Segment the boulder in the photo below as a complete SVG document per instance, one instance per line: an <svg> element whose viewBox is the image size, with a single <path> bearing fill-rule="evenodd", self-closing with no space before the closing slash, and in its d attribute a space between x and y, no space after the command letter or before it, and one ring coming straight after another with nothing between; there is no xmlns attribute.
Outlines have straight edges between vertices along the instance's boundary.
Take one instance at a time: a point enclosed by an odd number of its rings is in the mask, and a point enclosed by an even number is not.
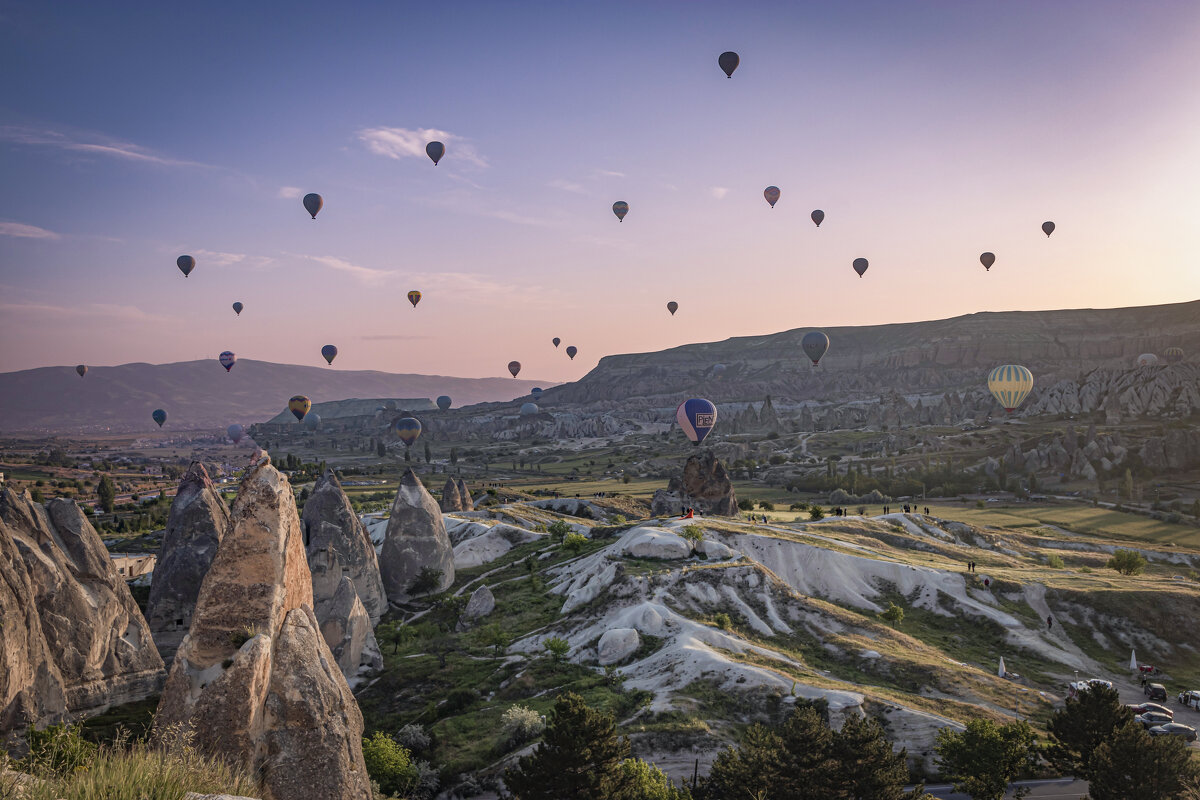
<svg viewBox="0 0 1200 800"><path fill-rule="evenodd" d="M4 625L0 631L5 677L0 679L0 707L4 715L24 715L26 721L57 718L64 711L73 715L97 714L109 707L143 699L159 691L164 678L163 663L153 643L149 628L124 580L118 574L99 535L73 500L55 499L43 506L33 502L27 491L18 494L7 488L0 491L0 538L5 558L0 568L6 579L1 599L16 593L15 601L0 599ZM35 625L31 611L39 617Z"/></svg>
<svg viewBox="0 0 1200 800"><path fill-rule="evenodd" d="M701 553L708 559L726 559L735 555L734 551L723 543L706 539L695 543L694 548L695 552Z"/></svg>
<svg viewBox="0 0 1200 800"><path fill-rule="evenodd" d="M359 598L354 584L349 577L344 576L331 602L326 604L325 618L317 617L321 632L340 669L347 679L354 677L362 668L379 669L383 666L377 643L374 637L370 618Z"/></svg>
<svg viewBox="0 0 1200 800"><path fill-rule="evenodd" d="M681 476L672 477L666 490L657 490L652 501L652 514L656 516L680 515L686 507L699 508L705 515L738 516L736 496L729 476L723 464L709 449L701 454L695 454L688 458Z"/></svg>
<svg viewBox="0 0 1200 800"><path fill-rule="evenodd" d="M197 747L262 778L264 800L302 800L318 797L334 800L371 800L371 790L361 750L363 719L348 685L320 631L313 609L312 581L304 549L302 528L288 480L264 457L244 476L233 509L231 523L200 589L190 631L179 646L155 718L157 732L178 724L195 730Z"/></svg>
<svg viewBox="0 0 1200 800"><path fill-rule="evenodd" d="M443 512L464 511L462 498L457 483L453 477L448 477L446 482L442 490L442 497L440 507Z"/></svg>
<svg viewBox="0 0 1200 800"><path fill-rule="evenodd" d="M643 527L633 529L624 535L620 544L620 552L625 555L637 558L672 559L688 558L692 553L691 545L686 539L670 531L661 528Z"/></svg>
<svg viewBox="0 0 1200 800"><path fill-rule="evenodd" d="M332 470L327 470L316 483L311 495L305 504L302 518L308 563L311 573L316 616L322 627L328 617L327 607L333 602L343 578L350 578L373 627L377 624L388 608L376 552L365 527L356 513Z"/></svg>
<svg viewBox="0 0 1200 800"><path fill-rule="evenodd" d="M597 646L597 652L598 660L601 665L609 665L621 662L625 660L638 650L640 643L640 637L638 631L633 628L614 628L607 631L601 636Z"/></svg>
<svg viewBox="0 0 1200 800"><path fill-rule="evenodd" d="M481 585L472 594L460 617L459 626L460 630L467 627L469 623L491 613L495 607L495 598L490 589L485 585Z"/></svg>
<svg viewBox="0 0 1200 800"><path fill-rule="evenodd" d="M408 469L402 477L397 495L392 506L380 558L381 573L388 600L393 603L403 603L409 601L412 584L424 568L440 571L440 578L433 591L443 591L452 584L454 577L454 554L439 507L412 469Z"/></svg>
<svg viewBox="0 0 1200 800"><path fill-rule="evenodd" d="M460 477L457 481L457 486L464 511L469 511L474 510L474 503L468 487L463 479Z"/></svg>
<svg viewBox="0 0 1200 800"><path fill-rule="evenodd" d="M225 504L202 464L193 461L180 483L173 501L153 572L146 616L155 644L164 661L169 664L191 624L193 612L203 579L211 564L221 540L229 526L229 514Z"/></svg>

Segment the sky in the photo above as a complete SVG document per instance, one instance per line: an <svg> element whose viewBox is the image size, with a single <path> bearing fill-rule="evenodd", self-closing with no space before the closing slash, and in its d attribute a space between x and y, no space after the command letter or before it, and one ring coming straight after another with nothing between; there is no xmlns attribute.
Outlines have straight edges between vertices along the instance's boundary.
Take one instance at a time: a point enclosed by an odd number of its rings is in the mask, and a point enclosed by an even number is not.
<svg viewBox="0 0 1200 800"><path fill-rule="evenodd" d="M1148 305L1200 299L1200 200L1200 5L1193 1L824 2L93 3L0 1L0 371L55 365L183 362L233 350L242 358L319 365L322 344L339 346L335 367L478 377L505 375L510 359L523 362L522 377L561 382L582 377L602 356L799 328L936 319L983 311ZM300 196L320 192L326 203L315 222L302 210ZM742 64L728 80L716 64L725 49L739 52ZM445 141L447 153L437 167L423 154L429 139ZM187 279L174 266L181 253L198 260ZM772 183L783 195L773 210L761 194ZM622 223L610 209L620 199L632 208ZM858 256L871 263L861 280L850 266ZM984 250L997 256L989 273L978 262ZM415 310L405 299L410 288L425 295ZM827 215L819 230L808 217L817 207Z"/></svg>

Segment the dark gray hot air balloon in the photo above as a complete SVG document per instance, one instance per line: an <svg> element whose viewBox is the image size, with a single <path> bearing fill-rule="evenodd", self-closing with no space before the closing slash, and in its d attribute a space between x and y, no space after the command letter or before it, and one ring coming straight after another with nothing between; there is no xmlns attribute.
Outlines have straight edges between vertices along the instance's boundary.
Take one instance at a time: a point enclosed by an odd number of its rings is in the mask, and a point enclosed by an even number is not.
<svg viewBox="0 0 1200 800"><path fill-rule="evenodd" d="M240 302L234 302L232 306L233 310L234 310L236 315L240 316L240 314L245 306Z"/></svg>
<svg viewBox="0 0 1200 800"><path fill-rule="evenodd" d="M983 252L980 257L980 261L986 270L990 271L990 267L994 264L996 258L994 254L990 252Z"/></svg>
<svg viewBox="0 0 1200 800"><path fill-rule="evenodd" d="M195 258L189 255L182 255L177 258L177 266L186 278L194 268L196 264Z"/></svg>
<svg viewBox="0 0 1200 800"><path fill-rule="evenodd" d="M522 417L535 415L539 413L539 407L534 403L529 402L522 404L520 410L520 415Z"/></svg>
<svg viewBox="0 0 1200 800"><path fill-rule="evenodd" d="M781 193L778 187L774 186L768 186L764 191L764 196L768 203L773 208L780 197Z"/></svg>
<svg viewBox="0 0 1200 800"><path fill-rule="evenodd" d="M311 216L315 220L317 213L323 208L323 199L320 194L310 193L305 195L302 201L304 208Z"/></svg>
<svg viewBox="0 0 1200 800"><path fill-rule="evenodd" d="M436 404L440 410L448 410L452 404L452 400L449 396L441 395L436 398Z"/></svg>
<svg viewBox="0 0 1200 800"><path fill-rule="evenodd" d="M1055 223L1051 221L1047 221L1042 224L1041 228L1048 238L1049 238L1055 229Z"/></svg>
<svg viewBox="0 0 1200 800"><path fill-rule="evenodd" d="M612 208L615 215L618 217L619 221L623 221L629 210L629 204L624 201L618 201L614 203Z"/></svg>
<svg viewBox="0 0 1200 800"><path fill-rule="evenodd" d="M801 347L806 354L812 361L814 367L817 366L820 359L827 351L829 347L830 341L827 335L822 332L816 331L811 331L802 337Z"/></svg>
<svg viewBox="0 0 1200 800"><path fill-rule="evenodd" d="M736 52L726 51L719 56L718 61L720 67L728 77L726 78L731 78L733 73L740 64L740 58Z"/></svg>
<svg viewBox="0 0 1200 800"><path fill-rule="evenodd" d="M321 348L321 356L331 365L338 352L338 348L330 343Z"/></svg>
<svg viewBox="0 0 1200 800"><path fill-rule="evenodd" d="M561 339L558 337L555 337L552 339L552 343L556 349L559 347L561 343Z"/></svg>
<svg viewBox="0 0 1200 800"><path fill-rule="evenodd" d="M859 276L861 278L868 269L868 261L864 258L856 258L853 262L852 266Z"/></svg>
<svg viewBox="0 0 1200 800"><path fill-rule="evenodd" d="M427 144L426 148L426 152L436 166L445 153L446 149L444 144L438 141L434 141Z"/></svg>
<svg viewBox="0 0 1200 800"><path fill-rule="evenodd" d="M821 224L825 217L825 213L819 209L813 211L810 216L813 221L818 228Z"/></svg>
<svg viewBox="0 0 1200 800"><path fill-rule="evenodd" d="M514 379L518 375L521 369L521 365L519 361L513 361L509 362L508 366L508 370Z"/></svg>
<svg viewBox="0 0 1200 800"><path fill-rule="evenodd" d="M75 370L80 377L84 376L88 370L88 366L80 364L76 366Z"/></svg>
<svg viewBox="0 0 1200 800"><path fill-rule="evenodd" d="M671 301L667 303L667 308L672 316L677 312L679 305L676 301Z"/></svg>
<svg viewBox="0 0 1200 800"><path fill-rule="evenodd" d="M578 351L575 346L568 346L565 351L571 360L573 360Z"/></svg>

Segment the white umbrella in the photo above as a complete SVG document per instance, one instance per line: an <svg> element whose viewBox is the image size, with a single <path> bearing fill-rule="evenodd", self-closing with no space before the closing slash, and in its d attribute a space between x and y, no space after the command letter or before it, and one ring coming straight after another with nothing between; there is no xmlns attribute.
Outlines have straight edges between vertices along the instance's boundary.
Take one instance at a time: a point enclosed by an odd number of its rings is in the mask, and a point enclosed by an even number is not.
<svg viewBox="0 0 1200 800"><path fill-rule="evenodd" d="M1136 657L1136 650L1131 650L1130 668L1132 672L1138 672L1139 666Z"/></svg>
<svg viewBox="0 0 1200 800"><path fill-rule="evenodd" d="M1002 656L999 661L998 676L1003 678L1006 674L1006 670L1005 663Z"/></svg>

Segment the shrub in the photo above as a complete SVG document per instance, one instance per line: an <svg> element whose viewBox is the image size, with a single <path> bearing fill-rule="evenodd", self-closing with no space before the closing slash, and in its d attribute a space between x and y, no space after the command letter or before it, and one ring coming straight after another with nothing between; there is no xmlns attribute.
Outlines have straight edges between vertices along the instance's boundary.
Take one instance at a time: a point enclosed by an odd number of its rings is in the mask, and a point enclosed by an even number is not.
<svg viewBox="0 0 1200 800"><path fill-rule="evenodd" d="M627 520L625 516L620 514L618 514L613 517L612 521L613 525L617 525L618 526L626 524Z"/></svg>
<svg viewBox="0 0 1200 800"><path fill-rule="evenodd" d="M560 519L558 519L548 526L547 530L554 542L562 542L566 535L572 531L571 525Z"/></svg>
<svg viewBox="0 0 1200 800"><path fill-rule="evenodd" d="M1118 549L1108 561L1106 566L1115 570L1121 574L1130 576L1141 574L1145 569L1148 560L1137 551Z"/></svg>
<svg viewBox="0 0 1200 800"><path fill-rule="evenodd" d="M681 531L682 537L692 542L701 542L704 538L704 530L698 525L694 524L690 524L683 527Z"/></svg>
<svg viewBox="0 0 1200 800"><path fill-rule="evenodd" d="M754 508L754 501L747 498L744 498L738 501L738 509L745 511L752 511Z"/></svg>
<svg viewBox="0 0 1200 800"><path fill-rule="evenodd" d="M566 549L577 555L581 551L588 541L587 537L581 534L572 532L566 535L563 545Z"/></svg>
<svg viewBox="0 0 1200 800"><path fill-rule="evenodd" d="M765 501L759 501L758 506L760 510L771 511L775 510L773 503L763 500Z"/></svg>
<svg viewBox="0 0 1200 800"><path fill-rule="evenodd" d="M479 700L479 693L473 689L461 687L450 691L440 710L443 716L455 715L468 709Z"/></svg>
<svg viewBox="0 0 1200 800"><path fill-rule="evenodd" d="M789 511L798 511L802 512L808 510L809 504L803 501L792 503L789 507Z"/></svg>
<svg viewBox="0 0 1200 800"><path fill-rule="evenodd" d="M1047 565L1051 568L1056 569L1060 569L1064 568L1065 564L1062 558L1056 554L1052 554L1047 559Z"/></svg>
<svg viewBox="0 0 1200 800"><path fill-rule="evenodd" d="M559 637L551 637L544 642L544 647L554 663L559 663L565 658L570 649L569 643L566 639Z"/></svg>
<svg viewBox="0 0 1200 800"><path fill-rule="evenodd" d="M727 631L732 628L732 621L728 613L724 612L719 612L713 616L713 623L719 628Z"/></svg>
<svg viewBox="0 0 1200 800"><path fill-rule="evenodd" d="M98 747L93 743L83 739L81 725L57 724L39 731L32 727L26 732L26 740L29 747L29 755L19 763L21 768L40 777L48 777L66 775L87 766L96 758Z"/></svg>
<svg viewBox="0 0 1200 800"><path fill-rule="evenodd" d="M515 746L523 744L539 736L545 727L545 718L534 710L525 706L514 704L505 711L501 718L501 728L511 745Z"/></svg>
<svg viewBox="0 0 1200 800"><path fill-rule="evenodd" d="M370 739L364 738L362 744L363 755L368 774L373 781L378 783L381 791L388 795L402 796L407 794L416 786L419 776L418 770L412 761L411 753L384 732L376 731Z"/></svg>
<svg viewBox="0 0 1200 800"><path fill-rule="evenodd" d="M810 521L811 520L815 521L823 519L825 515L820 506L815 504L810 507L809 512Z"/></svg>
<svg viewBox="0 0 1200 800"><path fill-rule="evenodd" d="M402 727L396 734L396 741L403 747L413 753L426 751L431 746L431 737L420 724L410 723Z"/></svg>
<svg viewBox="0 0 1200 800"><path fill-rule="evenodd" d="M435 591L439 588L442 578L442 570L426 566L421 568L420 572L412 581L409 586L409 594L414 596L421 595L426 595Z"/></svg>

